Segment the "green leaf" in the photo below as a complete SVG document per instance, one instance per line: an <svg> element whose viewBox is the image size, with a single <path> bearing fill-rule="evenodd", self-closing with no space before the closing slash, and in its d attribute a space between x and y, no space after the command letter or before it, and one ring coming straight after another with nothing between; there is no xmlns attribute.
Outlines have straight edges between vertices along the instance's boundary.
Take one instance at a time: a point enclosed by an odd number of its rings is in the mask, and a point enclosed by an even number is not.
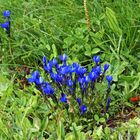
<svg viewBox="0 0 140 140"><path fill-rule="evenodd" d="M92 55L91 52L92 51L88 51L88 50L84 52L85 55L90 57Z"/></svg>
<svg viewBox="0 0 140 140"><path fill-rule="evenodd" d="M58 140L65 140L65 135L64 126L62 122L63 121L59 121L59 124L57 128L57 132Z"/></svg>
<svg viewBox="0 0 140 140"><path fill-rule="evenodd" d="M104 123L106 121L105 118L101 118L100 117L99 122Z"/></svg>
<svg viewBox="0 0 140 140"><path fill-rule="evenodd" d="M97 52L100 52L100 49L99 48L96 48L92 49L92 53L91 51L92 55L99 53Z"/></svg>
<svg viewBox="0 0 140 140"><path fill-rule="evenodd" d="M94 119L97 121L99 121L99 117L96 113L94 116Z"/></svg>
<svg viewBox="0 0 140 140"><path fill-rule="evenodd" d="M51 58L56 57L57 57L57 50L55 44L52 45L53 55L52 53Z"/></svg>
<svg viewBox="0 0 140 140"><path fill-rule="evenodd" d="M113 32L119 36L122 35L122 31L119 26L115 13L113 10L107 7L106 10L106 17L108 21L109 27L111 28Z"/></svg>
<svg viewBox="0 0 140 140"><path fill-rule="evenodd" d="M76 128L76 124L74 124L76 123L72 124L72 126L74 137L75 139L73 140L80 140L79 136L78 131Z"/></svg>
<svg viewBox="0 0 140 140"><path fill-rule="evenodd" d="M49 44L45 45L45 46L48 50L49 52L50 50L51 49Z"/></svg>

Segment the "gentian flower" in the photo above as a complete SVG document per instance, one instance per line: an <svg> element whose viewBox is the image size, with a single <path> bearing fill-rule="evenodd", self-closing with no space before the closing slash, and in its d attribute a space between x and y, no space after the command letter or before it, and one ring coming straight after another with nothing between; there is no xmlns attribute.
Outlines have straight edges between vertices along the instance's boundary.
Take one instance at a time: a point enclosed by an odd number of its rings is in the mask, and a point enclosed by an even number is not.
<svg viewBox="0 0 140 140"><path fill-rule="evenodd" d="M53 57L52 61L52 65L56 67L57 69L59 67L58 63L55 57L54 59Z"/></svg>
<svg viewBox="0 0 140 140"><path fill-rule="evenodd" d="M111 81L113 80L113 77L109 75L108 76L107 74L106 79L108 82L108 88L110 88Z"/></svg>
<svg viewBox="0 0 140 140"><path fill-rule="evenodd" d="M76 74L80 76L80 77L84 76L85 72L86 74L87 69L82 67L78 67L78 69L76 69Z"/></svg>
<svg viewBox="0 0 140 140"><path fill-rule="evenodd" d="M94 63L95 61L96 67L98 65L100 61L100 57L98 56L94 56L93 59Z"/></svg>
<svg viewBox="0 0 140 140"><path fill-rule="evenodd" d="M85 79L84 78L80 78L79 76L78 80L80 84L84 84L85 83Z"/></svg>
<svg viewBox="0 0 140 140"><path fill-rule="evenodd" d="M10 22L8 21L4 22L6 23L1 23L0 26L4 29L6 29L7 34L9 31L10 26Z"/></svg>
<svg viewBox="0 0 140 140"><path fill-rule="evenodd" d="M35 82L37 85L41 85L45 82L44 81L42 77L40 77L36 79Z"/></svg>
<svg viewBox="0 0 140 140"><path fill-rule="evenodd" d="M71 87L73 86L73 82L70 78L67 82L67 84L70 88Z"/></svg>
<svg viewBox="0 0 140 140"><path fill-rule="evenodd" d="M56 74L53 72L51 72L50 75L51 78L56 81L57 79L57 74Z"/></svg>
<svg viewBox="0 0 140 140"><path fill-rule="evenodd" d="M107 100L106 111L108 110L111 100L110 96Z"/></svg>
<svg viewBox="0 0 140 140"><path fill-rule="evenodd" d="M66 65L66 62L67 58L66 54L62 54L64 55L60 55L59 57L62 62L63 60L64 65Z"/></svg>
<svg viewBox="0 0 140 140"><path fill-rule="evenodd" d="M44 70L50 73L52 72L52 62L50 60L47 65L44 65Z"/></svg>
<svg viewBox="0 0 140 140"><path fill-rule="evenodd" d="M76 73L77 69L81 66L77 63L73 63L72 65L74 73L75 71Z"/></svg>
<svg viewBox="0 0 140 140"><path fill-rule="evenodd" d="M46 60L47 62L46 56L43 56L42 60L44 65L45 67L46 65Z"/></svg>
<svg viewBox="0 0 140 140"><path fill-rule="evenodd" d="M104 72L102 73L105 73L109 67L109 64L105 64L104 67Z"/></svg>
<svg viewBox="0 0 140 140"><path fill-rule="evenodd" d="M76 100L79 106L81 105L81 98L77 98Z"/></svg>
<svg viewBox="0 0 140 140"><path fill-rule="evenodd" d="M85 76L84 79L84 80L87 85L90 81L91 80L89 76Z"/></svg>
<svg viewBox="0 0 140 140"><path fill-rule="evenodd" d="M80 67L81 66L77 63L73 63L72 65L74 69L75 68L76 69Z"/></svg>
<svg viewBox="0 0 140 140"><path fill-rule="evenodd" d="M57 80L57 82L62 84L63 78L63 77L57 74L56 82Z"/></svg>
<svg viewBox="0 0 140 140"><path fill-rule="evenodd" d="M91 82L95 82L97 77L96 73L94 72L91 72L88 74L89 78L93 81Z"/></svg>
<svg viewBox="0 0 140 140"><path fill-rule="evenodd" d="M67 101L66 94L62 93L61 96L60 101L64 103L68 102Z"/></svg>
<svg viewBox="0 0 140 140"><path fill-rule="evenodd" d="M59 73L63 75L67 74L69 69L68 70L67 66L61 66L59 69Z"/></svg>
<svg viewBox="0 0 140 140"><path fill-rule="evenodd" d="M55 90L51 87L52 86L47 83L45 85L46 86L42 86L42 90L43 90L45 94L49 95L53 95L54 91Z"/></svg>
<svg viewBox="0 0 140 140"><path fill-rule="evenodd" d="M67 67L66 65L67 71L70 75L71 77L72 75L72 73L76 70L70 65L68 65Z"/></svg>
<svg viewBox="0 0 140 140"><path fill-rule="evenodd" d="M36 71L32 73L30 78L28 78L28 82L32 82L30 83L35 82L36 82L37 79L39 79L39 73L40 72Z"/></svg>
<svg viewBox="0 0 140 140"><path fill-rule="evenodd" d="M80 108L81 114L84 114L87 110L87 106L85 105L81 105Z"/></svg>
<svg viewBox="0 0 140 140"><path fill-rule="evenodd" d="M95 72L99 77L102 72L101 71L101 66L97 66L96 68L96 72Z"/></svg>
<svg viewBox="0 0 140 140"><path fill-rule="evenodd" d="M3 13L3 16L6 17L10 17L10 13L11 14L9 10L5 10Z"/></svg>

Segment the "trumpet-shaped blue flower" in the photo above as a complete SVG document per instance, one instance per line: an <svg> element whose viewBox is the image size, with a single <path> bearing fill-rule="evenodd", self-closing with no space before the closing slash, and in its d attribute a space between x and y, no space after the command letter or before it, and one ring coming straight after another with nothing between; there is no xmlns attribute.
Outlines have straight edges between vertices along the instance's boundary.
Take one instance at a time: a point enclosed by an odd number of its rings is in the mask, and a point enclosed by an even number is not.
<svg viewBox="0 0 140 140"><path fill-rule="evenodd" d="M110 96L107 100L106 111L108 110L111 100Z"/></svg>
<svg viewBox="0 0 140 140"><path fill-rule="evenodd" d="M10 26L10 22L8 21L4 22L6 23L1 23L0 25L4 30L5 28L8 33Z"/></svg>
<svg viewBox="0 0 140 140"><path fill-rule="evenodd" d="M104 72L102 73L104 73L108 70L109 66L109 64L105 64L104 67Z"/></svg>
<svg viewBox="0 0 140 140"><path fill-rule="evenodd" d="M73 82L70 78L67 82L67 84L70 88L71 87L73 86Z"/></svg>
<svg viewBox="0 0 140 140"><path fill-rule="evenodd" d="M29 79L28 77L28 82L34 83L33 82L37 85L42 85L44 82L43 78L38 76L40 75L38 71L34 71L36 72L33 72L31 77Z"/></svg>
<svg viewBox="0 0 140 140"><path fill-rule="evenodd" d="M84 84L85 83L85 79L84 78L80 78L79 76L78 80L80 84Z"/></svg>
<svg viewBox="0 0 140 140"><path fill-rule="evenodd" d="M57 62L56 58L53 58L52 61L52 65L56 67L57 68L59 68L58 62Z"/></svg>
<svg viewBox="0 0 140 140"><path fill-rule="evenodd" d="M65 54L61 55L59 57L61 61L62 61L64 65L66 65L67 55Z"/></svg>
<svg viewBox="0 0 140 140"><path fill-rule="evenodd" d="M66 61L67 59L67 55L65 54L61 55L59 57L61 61Z"/></svg>
<svg viewBox="0 0 140 140"><path fill-rule="evenodd" d="M43 90L45 94L50 95L52 95L54 93L54 89L50 86L52 85L50 85L47 83L46 82L45 86L42 86L42 90Z"/></svg>
<svg viewBox="0 0 140 140"><path fill-rule="evenodd" d="M52 72L52 62L50 60L47 65L44 65L44 70L48 72Z"/></svg>
<svg viewBox="0 0 140 140"><path fill-rule="evenodd" d="M79 106L81 105L81 98L77 98L76 100Z"/></svg>
<svg viewBox="0 0 140 140"><path fill-rule="evenodd" d="M28 82L36 82L37 79L39 79L39 73L40 72L36 71L32 73L30 78L28 78Z"/></svg>
<svg viewBox="0 0 140 140"><path fill-rule="evenodd" d="M107 74L106 79L108 82L108 87L110 88L111 81L113 80L113 77L109 75L108 76Z"/></svg>
<svg viewBox="0 0 140 140"><path fill-rule="evenodd" d="M67 100L66 96L67 98L66 94L62 93L61 96L60 101L64 103L68 102L67 101Z"/></svg>
<svg viewBox="0 0 140 140"><path fill-rule="evenodd" d="M94 56L93 59L94 63L95 61L96 67L98 65L100 61L100 57L98 56Z"/></svg>
<svg viewBox="0 0 140 140"><path fill-rule="evenodd" d="M84 79L84 80L87 85L90 81L91 80L89 76L85 76Z"/></svg>
<svg viewBox="0 0 140 140"><path fill-rule="evenodd" d="M57 74L53 72L52 73L51 71L50 76L53 80L57 81Z"/></svg>
<svg viewBox="0 0 140 140"><path fill-rule="evenodd" d="M41 77L40 77L36 79L35 82L37 85L42 85L44 83L44 79Z"/></svg>
<svg viewBox="0 0 140 140"><path fill-rule="evenodd" d="M96 72L98 76L100 76L101 72L102 74L101 67L102 66L97 66L96 68Z"/></svg>
<svg viewBox="0 0 140 140"><path fill-rule="evenodd" d="M68 70L67 66L61 66L59 69L59 73L63 75L67 74L69 72L69 68Z"/></svg>
<svg viewBox="0 0 140 140"><path fill-rule="evenodd" d="M9 10L5 10L3 13L3 16L6 17L10 17L10 13L11 14Z"/></svg>
<svg viewBox="0 0 140 140"><path fill-rule="evenodd" d="M87 106L83 104L83 105L80 106L81 115L82 114L84 114L87 110Z"/></svg>
<svg viewBox="0 0 140 140"><path fill-rule="evenodd" d="M86 74L87 69L82 67L78 67L76 70L76 74L80 76L80 77L84 76L85 72Z"/></svg>
<svg viewBox="0 0 140 140"><path fill-rule="evenodd" d="M94 72L90 72L88 75L92 81L93 82L95 82L97 77L96 73Z"/></svg>
<svg viewBox="0 0 140 140"><path fill-rule="evenodd" d="M47 62L46 56L43 56L42 60L44 65L45 66L46 66L46 62Z"/></svg>
<svg viewBox="0 0 140 140"><path fill-rule="evenodd" d="M80 67L81 66L77 63L73 63L72 65L74 69L75 68L76 69Z"/></svg>

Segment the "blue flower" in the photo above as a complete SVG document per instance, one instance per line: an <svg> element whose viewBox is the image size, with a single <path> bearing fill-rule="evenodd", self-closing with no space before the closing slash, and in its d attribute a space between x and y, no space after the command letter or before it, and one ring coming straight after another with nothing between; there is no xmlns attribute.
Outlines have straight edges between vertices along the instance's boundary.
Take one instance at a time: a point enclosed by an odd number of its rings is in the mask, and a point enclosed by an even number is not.
<svg viewBox="0 0 140 140"><path fill-rule="evenodd" d="M9 10L5 10L3 13L3 16L6 17L10 17L10 13L11 14Z"/></svg>
<svg viewBox="0 0 140 140"><path fill-rule="evenodd" d="M42 60L44 65L45 67L46 65L46 60L47 62L46 56L43 56Z"/></svg>
<svg viewBox="0 0 140 140"><path fill-rule="evenodd" d="M84 114L87 110L87 106L85 105L81 105L80 108L81 114Z"/></svg>
<svg viewBox="0 0 140 140"><path fill-rule="evenodd" d="M71 87L73 86L73 82L70 78L67 82L67 84L70 88Z"/></svg>
<svg viewBox="0 0 140 140"><path fill-rule="evenodd" d="M96 72L98 75L99 77L102 72L101 71L101 66L97 66L96 68Z"/></svg>
<svg viewBox="0 0 140 140"><path fill-rule="evenodd" d="M110 96L107 101L106 110L107 111L109 107L111 100Z"/></svg>
<svg viewBox="0 0 140 140"><path fill-rule="evenodd" d="M100 57L98 56L94 56L93 59L94 63L95 61L96 67L100 61Z"/></svg>
<svg viewBox="0 0 140 140"><path fill-rule="evenodd" d="M76 100L79 106L81 105L81 98L77 98Z"/></svg>
<svg viewBox="0 0 140 140"><path fill-rule="evenodd" d="M63 79L62 76L61 76L57 74L56 82L57 80L57 82L62 84Z"/></svg>
<svg viewBox="0 0 140 140"><path fill-rule="evenodd" d="M109 67L109 64L105 64L104 67L104 72L102 73L105 73Z"/></svg>
<svg viewBox="0 0 140 140"><path fill-rule="evenodd" d="M72 76L72 73L76 72L75 71L75 69L70 65L69 65L65 67L69 70L66 71Z"/></svg>
<svg viewBox="0 0 140 140"><path fill-rule="evenodd" d="M51 72L50 75L51 78L56 81L57 79L57 74L56 74L53 72Z"/></svg>
<svg viewBox="0 0 140 140"><path fill-rule="evenodd" d="M81 66L77 63L73 63L72 66L75 68L77 68Z"/></svg>
<svg viewBox="0 0 140 140"><path fill-rule="evenodd" d="M34 83L33 82L37 85L42 85L44 82L43 78L38 76L40 75L38 71L34 71L36 72L33 72L31 77L29 79L28 77L28 82Z"/></svg>
<svg viewBox="0 0 140 140"><path fill-rule="evenodd" d="M48 72L52 72L52 62L50 60L47 65L44 65L44 70Z"/></svg>
<svg viewBox="0 0 140 140"><path fill-rule="evenodd" d="M52 61L52 65L56 67L57 69L58 67L58 63L56 59L57 58L53 58Z"/></svg>
<svg viewBox="0 0 140 140"><path fill-rule="evenodd" d="M43 90L45 94L50 95L52 95L54 93L54 89L50 86L52 85L50 85L47 83L46 82L45 86L42 86L42 90Z"/></svg>
<svg viewBox="0 0 140 140"><path fill-rule="evenodd" d="M4 22L6 23L1 23L0 25L4 30L5 28L7 32L9 32L10 24L10 22L9 21Z"/></svg>
<svg viewBox="0 0 140 140"><path fill-rule="evenodd" d="M79 76L78 80L80 84L84 84L85 83L85 79L84 78L80 78Z"/></svg>
<svg viewBox="0 0 140 140"><path fill-rule="evenodd" d="M93 82L95 82L97 77L96 73L94 72L90 72L88 75Z"/></svg>
<svg viewBox="0 0 140 140"><path fill-rule="evenodd" d="M65 54L61 55L59 57L61 61L66 61L67 59L67 55Z"/></svg>
<svg viewBox="0 0 140 140"><path fill-rule="evenodd" d="M87 69L82 67L78 67L76 70L76 74L80 76L80 77L84 76L85 72L86 74Z"/></svg>
<svg viewBox="0 0 140 140"><path fill-rule="evenodd" d="M32 82L30 83L35 82L36 82L37 79L39 79L39 73L40 72L36 71L32 73L30 78L28 78L28 82Z"/></svg>
<svg viewBox="0 0 140 140"><path fill-rule="evenodd" d="M67 55L65 54L61 55L59 57L62 62L63 60L64 65L66 65Z"/></svg>
<svg viewBox="0 0 140 140"><path fill-rule="evenodd" d="M89 76L85 76L84 79L84 80L87 85L90 81L91 80Z"/></svg>
<svg viewBox="0 0 140 140"><path fill-rule="evenodd" d="M67 101L66 94L62 93L61 96L60 101L64 103L68 102Z"/></svg>
<svg viewBox="0 0 140 140"><path fill-rule="evenodd" d="M61 66L59 69L59 73L63 75L67 74L68 72L68 70L67 66Z"/></svg>
<svg viewBox="0 0 140 140"><path fill-rule="evenodd" d="M63 79L61 76L52 72L50 74L51 78L57 82L58 83L62 83Z"/></svg>
<svg viewBox="0 0 140 140"><path fill-rule="evenodd" d="M113 77L109 75L108 76L107 74L106 79L108 82L108 87L110 88L111 81L113 80Z"/></svg>
<svg viewBox="0 0 140 140"><path fill-rule="evenodd" d="M41 77L40 77L36 79L35 82L37 85L42 85L44 83L44 79Z"/></svg>

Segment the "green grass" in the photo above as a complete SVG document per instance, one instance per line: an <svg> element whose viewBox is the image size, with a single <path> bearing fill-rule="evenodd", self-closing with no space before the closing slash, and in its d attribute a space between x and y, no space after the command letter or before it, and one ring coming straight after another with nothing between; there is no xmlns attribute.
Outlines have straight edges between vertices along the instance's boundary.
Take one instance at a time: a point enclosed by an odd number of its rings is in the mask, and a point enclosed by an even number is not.
<svg viewBox="0 0 140 140"><path fill-rule="evenodd" d="M1 40L0 49L0 110L0 139L13 139L17 140L38 139L40 140L49 138L51 140L55 139L78 140L84 140L89 138L98 140L104 139L108 140L115 139L135 139L139 140L140 135L139 128L139 103L131 103L129 99L133 96L138 96L140 92L140 39L140 7L139 0L127 0L127 2L123 0L87 0L87 4L91 26L94 31L89 32L86 24L83 1L77 0L64 0L66 1L58 0L32 0L26 1L18 0L10 1L0 0L0 23L4 21L2 14L3 10L7 9L11 11L11 36L9 39L4 30L0 28L0 36ZM124 123L121 119L115 128L110 128L101 124L96 125L93 132L90 130L86 131L86 127L82 124L68 123L67 116L62 110L62 112L58 109L55 110L55 104L51 102L49 104L41 97L39 92L32 85L31 87L27 86L23 89L21 89L22 85L20 82L25 72L18 72L15 68L22 68L23 65L27 65L31 70L37 69L41 69L42 64L41 60L43 55L47 56L48 60L65 52L69 57L68 63L75 61L86 67L91 68L93 55L101 55L101 62L108 61L111 65L109 72L113 76L114 82L112 86L113 90L113 101L111 105L115 108L110 111L112 116L116 117L117 114L125 108L133 108L133 111L138 112L135 118Z"/></svg>

